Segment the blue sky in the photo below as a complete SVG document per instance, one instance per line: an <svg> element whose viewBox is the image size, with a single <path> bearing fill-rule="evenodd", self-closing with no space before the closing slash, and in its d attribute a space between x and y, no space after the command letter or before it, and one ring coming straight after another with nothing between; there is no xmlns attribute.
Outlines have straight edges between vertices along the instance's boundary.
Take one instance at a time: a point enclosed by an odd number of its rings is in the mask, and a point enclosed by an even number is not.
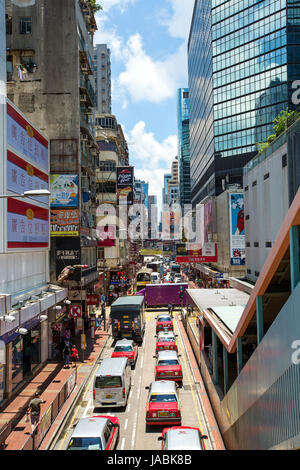
<svg viewBox="0 0 300 470"><path fill-rule="evenodd" d="M96 15L98 29L94 38L94 43L106 43L111 50L112 74L112 113L116 115L118 122L122 125L129 144L130 154L130 163L134 165L136 176L149 182L149 194L156 194L160 200L163 183L163 173L170 170L171 163L177 154L177 88L188 86L187 65L187 42L194 4L194 0L98 0L104 9Z"/></svg>

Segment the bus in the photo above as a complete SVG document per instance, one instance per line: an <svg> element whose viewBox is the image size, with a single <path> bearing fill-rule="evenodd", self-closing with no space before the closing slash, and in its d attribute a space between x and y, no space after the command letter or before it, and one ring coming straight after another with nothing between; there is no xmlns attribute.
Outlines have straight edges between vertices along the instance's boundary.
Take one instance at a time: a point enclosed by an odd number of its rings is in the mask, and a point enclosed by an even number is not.
<svg viewBox="0 0 300 470"><path fill-rule="evenodd" d="M148 269L152 269L153 272L157 272L158 273L160 272L160 268L163 264L162 261L153 261L151 262L146 264L146 266Z"/></svg>
<svg viewBox="0 0 300 470"><path fill-rule="evenodd" d="M146 267L142 267L137 273L136 276L136 287L137 291L144 288L147 284L151 283L151 274L153 271L153 270Z"/></svg>

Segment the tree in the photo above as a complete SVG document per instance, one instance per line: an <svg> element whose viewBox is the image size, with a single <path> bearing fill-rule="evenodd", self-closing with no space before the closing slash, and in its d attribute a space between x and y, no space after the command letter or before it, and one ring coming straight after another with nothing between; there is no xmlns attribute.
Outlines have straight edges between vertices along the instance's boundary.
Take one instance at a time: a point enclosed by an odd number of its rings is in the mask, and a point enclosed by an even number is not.
<svg viewBox="0 0 300 470"><path fill-rule="evenodd" d="M101 5L97 3L97 0L90 0L90 3L92 7L94 15L97 11L98 11L103 9Z"/></svg>
<svg viewBox="0 0 300 470"><path fill-rule="evenodd" d="M259 150L258 154L262 153L265 149L269 147L272 142L276 139L289 127L297 120L300 118L300 112L292 110L288 108L281 111L275 118L273 121L273 129L275 133L268 137L266 142L257 143Z"/></svg>

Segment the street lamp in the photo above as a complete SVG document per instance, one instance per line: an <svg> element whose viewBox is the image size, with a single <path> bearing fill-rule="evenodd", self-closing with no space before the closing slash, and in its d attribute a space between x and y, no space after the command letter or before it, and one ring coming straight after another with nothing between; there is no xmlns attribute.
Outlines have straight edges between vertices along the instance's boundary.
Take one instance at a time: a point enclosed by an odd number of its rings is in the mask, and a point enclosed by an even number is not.
<svg viewBox="0 0 300 470"><path fill-rule="evenodd" d="M52 195L50 194L52 193L48 190L44 189L39 189L37 190L33 190L25 191L24 193L15 195L11 194L12 195L0 195L0 199L15 198L37 197L43 197Z"/></svg>

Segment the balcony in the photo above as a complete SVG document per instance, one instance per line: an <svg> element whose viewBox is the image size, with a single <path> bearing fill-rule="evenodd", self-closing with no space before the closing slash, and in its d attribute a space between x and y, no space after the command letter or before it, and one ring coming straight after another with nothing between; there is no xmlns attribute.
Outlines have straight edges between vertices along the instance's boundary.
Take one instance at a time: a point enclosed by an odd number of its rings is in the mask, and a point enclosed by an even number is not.
<svg viewBox="0 0 300 470"><path fill-rule="evenodd" d="M87 97L86 104L91 107L96 107L97 105L97 100L95 92L88 78L86 78L82 75L80 75L80 91L81 97L85 96ZM81 99L82 103L84 101L82 97Z"/></svg>

